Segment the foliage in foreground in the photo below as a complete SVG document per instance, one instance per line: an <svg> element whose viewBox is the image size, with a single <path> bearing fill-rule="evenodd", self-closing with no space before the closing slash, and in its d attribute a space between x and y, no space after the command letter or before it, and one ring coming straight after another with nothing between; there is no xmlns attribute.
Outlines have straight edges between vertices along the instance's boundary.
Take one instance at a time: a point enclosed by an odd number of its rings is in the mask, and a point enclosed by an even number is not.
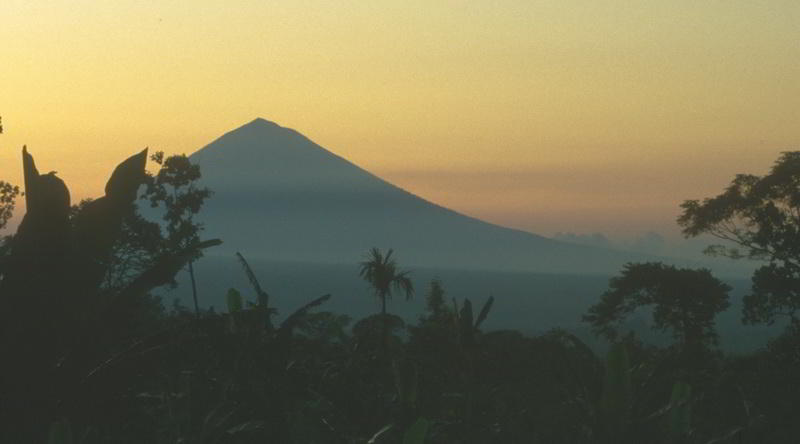
<svg viewBox="0 0 800 444"><path fill-rule="evenodd" d="M3 442L98 443L404 443L788 443L797 441L800 358L800 333L794 324L767 348L747 356L724 356L715 346L714 315L727 306L727 287L704 270L685 270L659 264L628 264L586 318L614 343L601 357L571 334L557 330L532 338L510 330L485 332L480 329L495 303L491 296L476 311L471 300L448 296L442 282L433 281L426 296L427 309L412 326L384 311L354 323L346 316L318 310L331 296L315 298L282 319L269 304L270 298L242 255L237 255L255 291L252 301L236 289L218 297L227 301L228 313L193 313L178 304L168 313L152 303L148 290L170 282L177 271L217 241L191 241L185 249L156 242L153 249L127 250L146 258L135 271L117 268L121 238L138 248L148 230L131 231L132 203L144 179L145 152L124 161L110 177L105 196L71 210L67 188L54 174L40 175L27 151L24 160L28 212L0 261L1 351L4 360L0 382L0 432ZM672 330L676 343L662 348L642 344L632 333L621 331L621 320L651 306L655 327ZM387 254L371 251L375 273L364 273L381 298L395 277L408 278ZM126 277L109 286L108 274L120 271Z"/></svg>

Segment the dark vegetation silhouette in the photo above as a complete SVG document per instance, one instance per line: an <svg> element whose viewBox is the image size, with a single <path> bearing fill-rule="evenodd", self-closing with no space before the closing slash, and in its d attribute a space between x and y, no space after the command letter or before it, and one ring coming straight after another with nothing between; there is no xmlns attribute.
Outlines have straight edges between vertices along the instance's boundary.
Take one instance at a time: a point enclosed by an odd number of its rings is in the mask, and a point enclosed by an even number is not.
<svg viewBox="0 0 800 444"><path fill-rule="evenodd" d="M800 176L796 153L785 153L767 177L739 176L721 198L685 202L680 222L688 236L710 232L738 244L745 252L716 247L713 252L766 259L767 264L756 272L744 315L745 322L770 322L783 314L790 319L783 334L763 349L747 355L725 355L718 349L715 316L727 308L729 287L704 269L685 269L653 262L627 264L583 319L608 341L608 349L594 349L562 329L531 337L512 330L483 331L482 327L502 298L489 296L481 305L447 292L446 283L434 278L425 291L425 311L409 324L387 312L386 301L396 289L409 298L413 292L408 270L399 269L391 250L371 249L358 270L381 302L381 314L356 321L345 315L321 310L332 296L300 295L309 301L285 316L270 305L275 297L241 253L235 254L252 289L232 289L218 296L228 310L222 313L196 305L190 310L177 302L166 310L150 291L173 282L174 276L220 240L200 240L202 226L194 221L210 192L196 185L201 172L183 157L152 157L160 171L153 175L146 173L147 150L122 162L111 175L103 197L71 205L67 186L53 173L39 174L32 156L23 149L24 188L27 211L15 234L4 239L0 258L0 443L406 443L790 443L798 441L800 385L800 335L796 319L798 203L792 191ZM640 330L630 328L633 319L671 333L676 342L659 347L642 341ZM4 182L0 188L0 229L6 222L23 190ZM151 222L137 205L143 203L167 210Z"/></svg>
<svg viewBox="0 0 800 444"><path fill-rule="evenodd" d="M146 190L142 198L149 200L153 208L163 207L163 219L166 224L166 236L163 242L169 251L179 251L199 242L202 225L194 220L194 216L199 212L205 201L211 194L210 190L197 184L201 176L199 166L192 164L185 155L175 155L165 159L162 152L157 152L150 157L161 167L155 176L147 175ZM197 295L197 286L193 266L193 262L202 256L202 250L197 250L188 263L188 270L190 277L195 313L199 318L200 312Z"/></svg>
<svg viewBox="0 0 800 444"><path fill-rule="evenodd" d="M710 234L727 243L709 246L707 253L736 259L747 258L766 261L752 276L753 293L745 299L744 323L773 323L777 318L784 317L789 319L794 329L800 328L797 312L800 308L800 186L800 152L784 152L774 164L769 174L762 176L740 173L720 195L702 200L687 200L681 205L683 212L678 221L687 237Z"/></svg>
<svg viewBox="0 0 800 444"><path fill-rule="evenodd" d="M115 261L111 259L122 233L125 219L133 212L138 189L145 181L146 150L127 159L114 170L105 188L104 196L71 209L68 187L53 173L40 174L31 155L23 147L23 167L27 210L14 236L7 240L1 270L0 293L3 309L0 313L0 349L4 358L0 391L2 434L7 442L36 442L58 411L81 410L87 401L83 395L88 390L106 391L103 372L112 362L110 358L131 344L144 296L153 288L168 283L176 272L201 249L216 245L219 241L198 241L178 249L157 252L149 266L119 287L104 287L104 279Z"/></svg>
<svg viewBox="0 0 800 444"><path fill-rule="evenodd" d="M0 181L0 229L4 229L12 215L15 208L16 199L20 194L20 190L18 186L8 183L4 181Z"/></svg>
<svg viewBox="0 0 800 444"><path fill-rule="evenodd" d="M377 248L372 248L366 260L361 262L359 275L372 286L376 297L380 300L381 308L380 315L382 326L381 336L384 349L387 345L390 321L386 309L387 299L391 298L393 289L404 292L407 300L411 298L414 292L412 283L409 277L409 272L399 270L396 261L392 258L393 250L389 249L385 255Z"/></svg>
<svg viewBox="0 0 800 444"><path fill-rule="evenodd" d="M626 264L620 276L611 279L608 291L603 294L599 303L591 307L583 319L592 325L597 333L605 336L612 342L620 338L620 326L626 318L642 307L652 307L652 328L663 330L671 330L673 337L679 341L679 347L685 350L702 348L717 345L718 336L714 329L714 317L729 307L728 294L731 288L712 276L709 270L680 269L659 263Z"/></svg>

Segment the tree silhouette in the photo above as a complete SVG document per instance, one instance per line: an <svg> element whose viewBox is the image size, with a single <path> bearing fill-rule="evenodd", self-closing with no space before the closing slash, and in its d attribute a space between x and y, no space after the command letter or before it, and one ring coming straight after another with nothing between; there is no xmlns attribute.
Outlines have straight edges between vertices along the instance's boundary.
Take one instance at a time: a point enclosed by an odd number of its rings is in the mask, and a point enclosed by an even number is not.
<svg viewBox="0 0 800 444"><path fill-rule="evenodd" d="M391 298L393 289L404 292L407 301L413 296L413 285L409 277L410 271L399 270L395 260L392 257L393 250L389 249L385 255L377 248L372 248L368 254L368 259L360 263L360 276L372 286L376 297L381 301L381 316L383 320L383 343L385 349L388 332L388 322L386 308L386 302L387 298Z"/></svg>
<svg viewBox="0 0 800 444"><path fill-rule="evenodd" d="M0 180L0 229L3 229L13 214L13 211L15 207L15 201L20 192L19 187L4 181ZM3 134L2 119L0 115L0 134Z"/></svg>
<svg viewBox="0 0 800 444"><path fill-rule="evenodd" d="M430 322L442 324L452 321L453 314L450 311L447 305L444 297L445 291L441 281L437 277L430 282L428 291L425 297L427 316L423 316L421 319L422 322Z"/></svg>
<svg viewBox="0 0 800 444"><path fill-rule="evenodd" d="M104 195L84 204L80 212L72 213L67 185L53 173L40 174L31 155L23 148L22 156L25 188L26 212L10 244L10 252L2 263L0 285L0 348L4 361L0 376L0 399L4 400L0 414L0 439L4 442L43 442L35 437L43 434L45 424L49 423L59 411L68 411L82 403L75 390L83 385L93 370L109 362L108 354L126 344L119 339L128 336L126 329L132 316L131 304L152 289L170 281L176 272L197 254L197 250L219 244L218 240L197 242L182 250L162 255L154 265L138 274L128 285L111 294L102 288L116 241L122 232L123 220L130 209L145 178L146 150L130 157L115 168L106 185ZM105 396L100 389L96 396Z"/></svg>
<svg viewBox="0 0 800 444"><path fill-rule="evenodd" d="M795 327L800 327L796 314L800 306L800 215L800 151L782 153L773 166L769 174L762 176L747 174L738 174L725 191L716 197L700 200L687 200L681 205L683 212L678 220L685 236L690 237L707 234L728 242L728 245L713 245L706 249L707 254L763 260L769 262L757 270L752 279L752 294L744 298L744 323L772 323L778 316L788 316Z"/></svg>
<svg viewBox="0 0 800 444"><path fill-rule="evenodd" d="M171 252L180 251L199 241L199 235L202 230L202 225L194 220L194 216L199 212L207 198L212 194L208 188L198 186L197 182L201 176L199 165L193 164L186 155L175 155L165 158L162 152L156 152L150 158L162 167L156 175L148 178L146 191L143 197L150 201L153 208L163 206L165 212L162 219L166 222L166 230L167 234L165 238L166 250ZM202 257L202 252L197 250L196 255L187 263L191 282L195 314L199 318L199 307L197 295L197 289L193 267L193 262Z"/></svg>
<svg viewBox="0 0 800 444"><path fill-rule="evenodd" d="M712 276L708 269L680 269L660 263L642 263L640 264L626 264L620 276L611 279L609 290L604 293L600 302L591 307L582 320L590 323L596 332L602 334L612 341L618 339L620 335L619 329L626 317L640 307L653 306L653 328L661 330L671 330L673 335L679 342L684 350L715 345L717 341L717 335L714 329L714 317L729 306L728 293L731 288Z"/></svg>
<svg viewBox="0 0 800 444"><path fill-rule="evenodd" d="M19 187L4 181L0 180L0 229L4 229L8 221L12 217L15 207L16 199L20 193Z"/></svg>

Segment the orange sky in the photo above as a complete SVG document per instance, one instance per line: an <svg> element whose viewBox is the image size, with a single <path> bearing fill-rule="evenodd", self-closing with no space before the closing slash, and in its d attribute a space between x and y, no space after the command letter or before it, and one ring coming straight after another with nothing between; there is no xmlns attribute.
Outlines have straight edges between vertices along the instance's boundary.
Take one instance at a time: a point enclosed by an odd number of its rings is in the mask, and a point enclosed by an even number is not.
<svg viewBox="0 0 800 444"><path fill-rule="evenodd" d="M443 1L366 2L330 1L58 1L4 0L0 8L0 109L6 131L0 138L0 178L19 183L19 148L26 142L43 171L55 170L67 181L75 199L99 194L107 176L117 161L146 146L172 153L194 151L225 132L260 116L300 131L319 144L412 192L470 215L547 235L560 231L603 232L626 238L650 229L674 235L677 206L682 200L717 193L738 172L764 173L781 150L800 149L800 2L793 0L755 1L567 1L502 0L493 2Z"/></svg>

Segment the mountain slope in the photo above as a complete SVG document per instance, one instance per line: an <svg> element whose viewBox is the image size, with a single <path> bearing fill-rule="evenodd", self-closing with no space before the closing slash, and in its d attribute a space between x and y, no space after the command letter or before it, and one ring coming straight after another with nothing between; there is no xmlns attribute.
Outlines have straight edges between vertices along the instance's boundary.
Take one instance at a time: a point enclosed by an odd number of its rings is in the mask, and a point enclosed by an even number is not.
<svg viewBox="0 0 800 444"><path fill-rule="evenodd" d="M625 262L643 258L633 253L626 253L559 242L533 234L501 227L466 216L424 200L389 183L326 150L295 131L262 119L257 119L224 135L190 157L202 167L203 183L215 192L203 211L202 221L206 224L206 236L223 238L225 243L214 254L226 254L241 250L246 256L275 260L332 263L351 263L361 260L370 247L395 248L401 264L461 268L586 273L616 273Z"/></svg>

